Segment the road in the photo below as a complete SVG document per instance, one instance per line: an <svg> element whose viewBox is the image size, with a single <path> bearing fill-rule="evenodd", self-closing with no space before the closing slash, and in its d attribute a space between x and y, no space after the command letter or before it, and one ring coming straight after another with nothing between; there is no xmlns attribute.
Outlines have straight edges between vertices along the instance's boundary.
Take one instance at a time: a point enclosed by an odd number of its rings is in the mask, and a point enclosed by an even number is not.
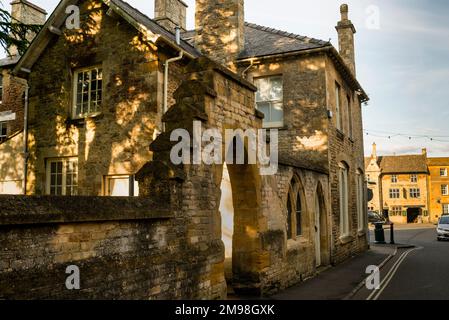
<svg viewBox="0 0 449 320"><path fill-rule="evenodd" d="M449 242L438 242L436 238L435 226L428 226L423 229L412 225L411 229L404 229L395 231L396 243L415 245L416 249L405 249L399 250L397 255L381 270L381 280L383 284L376 294L371 294L371 299L386 300L449 300ZM362 293L358 294L357 298L368 298ZM387 236L387 242L390 238Z"/></svg>

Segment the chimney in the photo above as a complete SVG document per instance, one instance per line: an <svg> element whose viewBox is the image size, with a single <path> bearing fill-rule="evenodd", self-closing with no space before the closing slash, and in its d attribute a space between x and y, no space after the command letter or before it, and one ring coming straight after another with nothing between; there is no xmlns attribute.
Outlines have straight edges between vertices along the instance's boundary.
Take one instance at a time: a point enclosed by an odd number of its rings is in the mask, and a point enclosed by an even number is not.
<svg viewBox="0 0 449 320"><path fill-rule="evenodd" d="M348 4L343 4L340 8L341 18L336 27L338 33L339 47L339 52L341 56L355 77L356 73L355 60L354 39L354 35L357 31L351 21L348 17Z"/></svg>
<svg viewBox="0 0 449 320"><path fill-rule="evenodd" d="M428 149L424 148L422 150L422 155L426 157L427 157L427 150Z"/></svg>
<svg viewBox="0 0 449 320"><path fill-rule="evenodd" d="M373 143L372 148L372 155L371 155L373 159L377 159L377 147L376 143Z"/></svg>
<svg viewBox="0 0 449 320"><path fill-rule="evenodd" d="M196 0L195 23L196 32L195 43L202 53L214 60L224 65L236 73L237 69L235 63L237 57L244 47L244 0Z"/></svg>
<svg viewBox="0 0 449 320"><path fill-rule="evenodd" d="M46 16L47 14L45 10L32 3L25 0L16 0L11 3L11 15L13 22L19 22L23 24L30 25L44 25L46 20ZM19 55L17 48L15 46L11 46L8 51L11 56L15 56ZM31 42L34 37L35 37L35 33L31 32L25 37Z"/></svg>
<svg viewBox="0 0 449 320"><path fill-rule="evenodd" d="M158 22L162 26L168 30L174 33L176 27L181 28L181 31L186 31L186 12L188 7L186 3L181 0L155 0L155 13L154 20Z"/></svg>

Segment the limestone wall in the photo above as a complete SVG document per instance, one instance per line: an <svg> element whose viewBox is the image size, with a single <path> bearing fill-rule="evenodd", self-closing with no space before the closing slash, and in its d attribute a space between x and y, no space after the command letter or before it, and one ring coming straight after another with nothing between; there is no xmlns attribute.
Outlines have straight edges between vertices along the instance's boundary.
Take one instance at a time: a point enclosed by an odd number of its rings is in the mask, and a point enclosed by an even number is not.
<svg viewBox="0 0 449 320"><path fill-rule="evenodd" d="M78 189L80 195L104 195L104 175L133 175L152 157L148 147L156 131L161 129L163 70L163 61L177 53L160 50L142 39L138 32L121 18L106 15L107 7L96 0L83 2L80 8L82 18L80 31L66 29L62 35L54 39L35 64L29 80L30 88L30 132L35 142L31 147L30 173L35 175L35 185L30 183L28 187L33 194L44 194L46 183L46 159L57 157L78 157ZM103 100L98 114L82 119L74 119L72 112L73 104L73 74L78 68L97 66L103 69ZM171 64L169 91L170 96L179 84L179 65ZM174 102L169 98L169 106Z"/></svg>
<svg viewBox="0 0 449 320"><path fill-rule="evenodd" d="M325 81L325 65L323 56L313 56L297 57L257 62L248 73L248 79L252 81L260 77L282 75L283 89L284 126L279 129L279 160L282 164L328 173L328 158L327 117Z"/></svg>
<svg viewBox="0 0 449 320"><path fill-rule="evenodd" d="M333 113L334 117L330 119L328 128L329 150L329 174L333 219L333 246L334 250L332 259L336 263L340 262L362 251L366 250L367 244L366 232L358 232L358 226L356 185L357 169L364 173L363 129L361 104L355 90L351 87L343 76L332 59L328 57L326 60L326 78L327 106ZM345 162L349 168L348 175L349 197L350 237L346 239L342 239L340 235L340 208L339 197L338 168L340 162ZM336 124L336 82L341 86L341 91L340 103L343 127L342 130L338 130ZM352 125L352 137L351 134L351 123Z"/></svg>
<svg viewBox="0 0 449 320"><path fill-rule="evenodd" d="M201 248L187 244L185 218L176 216L165 208L159 206L157 202L141 198L73 197L41 197L1 196L0 203L0 298L5 299L193 299L220 297L210 291L210 262L217 253L216 247ZM65 283L67 277L66 268L71 265L76 265L80 271L80 290L67 290Z"/></svg>

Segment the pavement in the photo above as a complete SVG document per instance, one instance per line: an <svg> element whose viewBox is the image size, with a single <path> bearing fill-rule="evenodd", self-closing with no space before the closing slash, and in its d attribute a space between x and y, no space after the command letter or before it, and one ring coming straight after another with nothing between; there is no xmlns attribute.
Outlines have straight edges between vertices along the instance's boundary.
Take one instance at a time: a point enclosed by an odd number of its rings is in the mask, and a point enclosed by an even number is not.
<svg viewBox="0 0 449 320"><path fill-rule="evenodd" d="M379 245L372 243L370 250L343 263L320 272L318 275L271 297L276 300L375 300L430 299L449 300L449 242L438 242L436 239L435 224L414 224L412 225L395 225L395 245ZM379 266L380 287L376 290L367 290L365 283L368 276L365 269L369 266ZM390 242L390 232L385 225L385 233L386 243ZM374 235L371 230L370 239L374 240Z"/></svg>
<svg viewBox="0 0 449 320"><path fill-rule="evenodd" d="M299 284L273 296L271 298L277 300L339 300L346 299L352 294L354 289L362 283L367 276L366 271L367 266L374 265L379 265L395 252L396 246L385 245L385 246L372 245L370 250L343 263L319 273L316 277L306 280Z"/></svg>

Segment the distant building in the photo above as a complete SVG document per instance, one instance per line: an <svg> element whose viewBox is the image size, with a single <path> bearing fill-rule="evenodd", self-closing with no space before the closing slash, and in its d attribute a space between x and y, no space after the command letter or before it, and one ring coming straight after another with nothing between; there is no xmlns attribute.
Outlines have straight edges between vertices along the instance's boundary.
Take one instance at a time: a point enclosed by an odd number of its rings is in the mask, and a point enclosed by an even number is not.
<svg viewBox="0 0 449 320"><path fill-rule="evenodd" d="M440 216L444 214L449 214L449 157L444 158L428 158L427 161L430 176L429 177L429 208L430 216L432 221L437 221Z"/></svg>
<svg viewBox="0 0 449 320"><path fill-rule="evenodd" d="M19 53L16 47L12 46L9 49L9 56L0 60L0 194L22 194L24 189L23 184L24 169L23 171L24 160L23 158L24 152L24 138L23 133L24 125L24 109L27 85L25 80L13 75L12 71L17 64L20 58ZM25 0L16 0L11 3L11 17L16 20L24 24L29 24L44 25L46 18L46 14L45 10ZM31 32L26 37L30 41L34 38L35 34Z"/></svg>
<svg viewBox="0 0 449 320"><path fill-rule="evenodd" d="M427 222L431 221L429 214L429 203L428 199L429 185L429 171L427 167L427 152L424 148L422 154L418 155L384 156L376 156L376 146L374 143L372 157L365 159L367 179L373 182L368 185L375 195L368 206L371 210L380 212L389 217L390 221L397 223L408 223Z"/></svg>

